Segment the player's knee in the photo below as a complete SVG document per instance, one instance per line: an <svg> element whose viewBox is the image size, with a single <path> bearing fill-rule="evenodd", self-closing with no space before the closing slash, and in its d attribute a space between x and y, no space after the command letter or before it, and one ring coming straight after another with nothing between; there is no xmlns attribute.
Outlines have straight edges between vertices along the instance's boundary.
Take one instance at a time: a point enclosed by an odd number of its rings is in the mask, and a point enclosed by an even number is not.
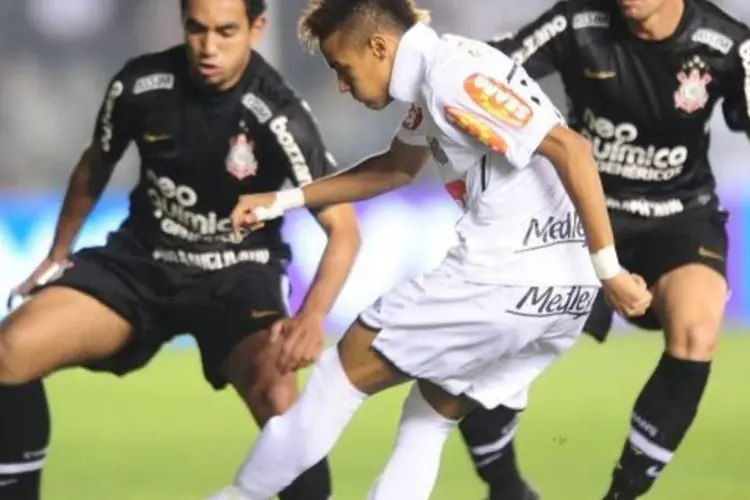
<svg viewBox="0 0 750 500"><path fill-rule="evenodd" d="M267 380L263 382L259 381L251 385L246 392L247 401L251 408L254 414L259 416L261 420L267 420L274 416L284 413L294 402L297 396L296 385L296 380L292 377L281 377L272 381Z"/></svg>
<svg viewBox="0 0 750 500"><path fill-rule="evenodd" d="M36 378L29 368L29 364L24 362L20 357L18 351L14 346L12 342L8 340L7 336L4 331L0 331L0 385L21 385L32 381Z"/></svg>
<svg viewBox="0 0 750 500"><path fill-rule="evenodd" d="M712 321L699 321L689 324L681 328L676 328L672 331L668 332L667 350L669 354L680 359L695 361L708 361L712 359L715 353L717 347L719 335L719 327Z"/></svg>

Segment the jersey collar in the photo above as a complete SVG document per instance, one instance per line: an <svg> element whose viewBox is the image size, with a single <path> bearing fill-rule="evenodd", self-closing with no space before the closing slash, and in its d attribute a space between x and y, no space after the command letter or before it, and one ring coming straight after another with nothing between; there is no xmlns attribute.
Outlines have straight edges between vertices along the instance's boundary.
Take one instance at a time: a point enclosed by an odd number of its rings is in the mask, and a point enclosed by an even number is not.
<svg viewBox="0 0 750 500"><path fill-rule="evenodd" d="M402 36L397 48L389 88L389 93L394 99L404 102L413 102L417 99L420 87L422 83L427 64L439 40L437 33L429 27L421 23L417 23Z"/></svg>

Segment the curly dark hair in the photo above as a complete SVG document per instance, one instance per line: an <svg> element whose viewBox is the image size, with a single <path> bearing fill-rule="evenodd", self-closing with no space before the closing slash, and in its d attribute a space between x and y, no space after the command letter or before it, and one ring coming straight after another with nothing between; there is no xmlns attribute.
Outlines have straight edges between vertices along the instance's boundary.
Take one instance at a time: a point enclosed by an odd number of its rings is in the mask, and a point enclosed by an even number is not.
<svg viewBox="0 0 750 500"><path fill-rule="evenodd" d="M353 32L368 38L375 30L386 28L404 32L418 22L429 22L429 15L428 11L418 8L414 0L310 0L298 23L298 34L300 41L312 51L316 50L320 43L334 33L344 28L351 28Z"/></svg>

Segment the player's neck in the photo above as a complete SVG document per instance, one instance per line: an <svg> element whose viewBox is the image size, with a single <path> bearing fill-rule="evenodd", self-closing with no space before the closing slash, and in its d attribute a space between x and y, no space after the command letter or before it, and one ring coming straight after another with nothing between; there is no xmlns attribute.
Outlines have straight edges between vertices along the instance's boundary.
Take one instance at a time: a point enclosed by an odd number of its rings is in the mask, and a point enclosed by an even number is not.
<svg viewBox="0 0 750 500"><path fill-rule="evenodd" d="M658 41L667 39L675 33L679 26L685 11L685 3L681 0L676 0L665 4L659 10L644 20L637 22L633 21L629 23L630 28L634 35L641 39L649 41Z"/></svg>

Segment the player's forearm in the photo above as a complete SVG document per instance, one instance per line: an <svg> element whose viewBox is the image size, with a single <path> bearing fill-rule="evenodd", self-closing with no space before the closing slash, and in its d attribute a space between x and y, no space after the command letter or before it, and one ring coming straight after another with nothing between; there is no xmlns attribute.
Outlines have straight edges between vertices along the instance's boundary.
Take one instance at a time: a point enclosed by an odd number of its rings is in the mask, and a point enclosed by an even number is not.
<svg viewBox="0 0 750 500"><path fill-rule="evenodd" d="M589 251L593 254L614 244L614 239L601 182L589 142L574 132L565 129L560 138L552 139L559 142L559 151L550 159L553 163L564 186L580 217L586 236Z"/></svg>
<svg viewBox="0 0 750 500"><path fill-rule="evenodd" d="M301 313L314 315L322 317L328 314L340 293L350 273L361 245L360 235L355 223L348 227L349 225L332 228L328 233L328 240L314 279L300 309Z"/></svg>
<svg viewBox="0 0 750 500"><path fill-rule="evenodd" d="M414 177L395 168L396 162L391 161L389 151L366 159L350 169L327 177L307 185L303 189L305 205L311 208L316 208L339 203L346 203L368 199L409 184Z"/></svg>
<svg viewBox="0 0 750 500"><path fill-rule="evenodd" d="M111 171L101 167L98 154L89 147L82 155L78 163L71 174L58 220L52 246L49 253L50 258L57 260L66 258L69 254L75 240L85 220L100 196L109 178Z"/></svg>

